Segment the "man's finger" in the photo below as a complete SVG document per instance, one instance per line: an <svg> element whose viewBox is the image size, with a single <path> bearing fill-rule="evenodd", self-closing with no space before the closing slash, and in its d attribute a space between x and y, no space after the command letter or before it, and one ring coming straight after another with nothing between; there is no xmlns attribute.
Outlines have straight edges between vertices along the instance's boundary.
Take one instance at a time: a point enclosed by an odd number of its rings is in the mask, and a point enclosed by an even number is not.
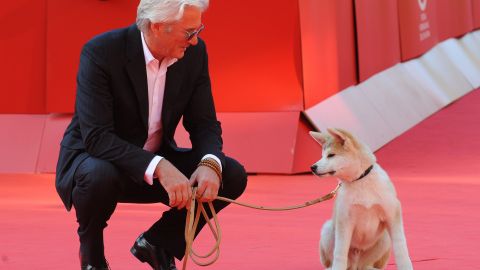
<svg viewBox="0 0 480 270"><path fill-rule="evenodd" d="M173 191L168 193L169 197L169 204L172 208L176 203L176 193Z"/></svg>
<svg viewBox="0 0 480 270"><path fill-rule="evenodd" d="M182 191L179 189L178 189L175 194L176 194L176 204L172 207L177 207L183 202L183 198Z"/></svg>
<svg viewBox="0 0 480 270"><path fill-rule="evenodd" d="M181 209L186 206L187 203L186 190L182 192L180 192L181 200L179 200L179 206L178 204L177 209Z"/></svg>
<svg viewBox="0 0 480 270"><path fill-rule="evenodd" d="M204 183L200 185L197 190L197 198L202 198L207 188L207 187Z"/></svg>
<svg viewBox="0 0 480 270"><path fill-rule="evenodd" d="M191 195L190 194L192 193L191 188L188 184L185 184L182 193L182 203L180 209L188 205L190 202Z"/></svg>
<svg viewBox="0 0 480 270"><path fill-rule="evenodd" d="M191 204L190 203L191 197L192 199L193 193L192 189L189 185L187 188L187 194L188 196L187 201L188 201L187 205Z"/></svg>
<svg viewBox="0 0 480 270"><path fill-rule="evenodd" d="M206 189L201 198L202 203L203 202L206 202L211 201L212 193L210 188L209 188L207 189Z"/></svg>

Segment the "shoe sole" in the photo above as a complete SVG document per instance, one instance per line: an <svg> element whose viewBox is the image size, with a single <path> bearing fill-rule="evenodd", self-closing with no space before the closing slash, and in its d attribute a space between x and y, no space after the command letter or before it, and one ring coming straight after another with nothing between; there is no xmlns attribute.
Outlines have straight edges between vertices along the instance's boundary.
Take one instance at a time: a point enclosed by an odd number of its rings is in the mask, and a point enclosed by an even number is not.
<svg viewBox="0 0 480 270"><path fill-rule="evenodd" d="M143 263L148 263L153 269L154 267L154 265L139 253L135 248L136 247L132 247L130 250L130 251L137 259Z"/></svg>

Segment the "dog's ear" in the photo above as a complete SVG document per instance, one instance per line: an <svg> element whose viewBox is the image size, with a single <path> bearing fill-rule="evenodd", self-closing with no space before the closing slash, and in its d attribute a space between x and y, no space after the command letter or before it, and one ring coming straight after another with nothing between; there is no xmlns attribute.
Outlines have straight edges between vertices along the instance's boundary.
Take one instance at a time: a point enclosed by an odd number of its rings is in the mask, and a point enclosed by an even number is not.
<svg viewBox="0 0 480 270"><path fill-rule="evenodd" d="M326 140L326 139L325 135L319 132L311 131L309 133L312 137L316 141L321 145L325 144Z"/></svg>
<svg viewBox="0 0 480 270"><path fill-rule="evenodd" d="M350 143L350 139L344 131L340 129L332 128L328 128L327 130L330 135L343 146L348 146Z"/></svg>

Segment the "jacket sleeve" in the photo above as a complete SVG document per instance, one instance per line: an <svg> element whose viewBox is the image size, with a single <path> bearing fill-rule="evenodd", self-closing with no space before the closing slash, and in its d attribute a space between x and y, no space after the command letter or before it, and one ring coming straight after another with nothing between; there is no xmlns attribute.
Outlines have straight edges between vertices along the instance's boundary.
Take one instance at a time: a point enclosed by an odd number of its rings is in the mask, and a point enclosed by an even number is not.
<svg viewBox="0 0 480 270"><path fill-rule="evenodd" d="M189 132L193 149L202 156L208 154L212 154L218 157L224 166L225 162L225 156L222 151L223 143L221 135L222 134L221 125L217 118L211 88L208 66L208 57L205 45L202 40L198 45L201 57L200 63L201 67L200 75L196 79L194 83L194 89L189 103L184 114L183 121L184 128Z"/></svg>
<svg viewBox="0 0 480 270"><path fill-rule="evenodd" d="M106 55L101 46L96 46L90 42L86 44L82 50L77 78L77 91L75 108L79 121L82 138L87 153L94 157L109 161L131 177L139 183L142 183L144 174L148 165L155 155L147 151L120 138L115 133L113 94L111 87L108 63L102 56Z"/></svg>

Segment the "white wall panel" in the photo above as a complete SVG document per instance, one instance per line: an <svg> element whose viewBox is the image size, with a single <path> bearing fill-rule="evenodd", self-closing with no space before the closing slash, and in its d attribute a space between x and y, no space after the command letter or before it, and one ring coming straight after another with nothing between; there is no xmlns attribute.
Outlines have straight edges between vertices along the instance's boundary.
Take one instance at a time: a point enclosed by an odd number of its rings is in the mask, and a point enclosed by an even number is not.
<svg viewBox="0 0 480 270"><path fill-rule="evenodd" d="M468 81L471 85L471 90L480 86L480 66L469 56L468 52L462 45L458 39L448 39L440 44L439 48L447 57L450 61L463 75Z"/></svg>
<svg viewBox="0 0 480 270"><path fill-rule="evenodd" d="M394 132L381 116L379 113L362 91L357 87L352 86L314 106L304 112L310 120L319 130L324 131L328 128L333 127L346 129L360 138L374 150L378 149L394 137Z"/></svg>

